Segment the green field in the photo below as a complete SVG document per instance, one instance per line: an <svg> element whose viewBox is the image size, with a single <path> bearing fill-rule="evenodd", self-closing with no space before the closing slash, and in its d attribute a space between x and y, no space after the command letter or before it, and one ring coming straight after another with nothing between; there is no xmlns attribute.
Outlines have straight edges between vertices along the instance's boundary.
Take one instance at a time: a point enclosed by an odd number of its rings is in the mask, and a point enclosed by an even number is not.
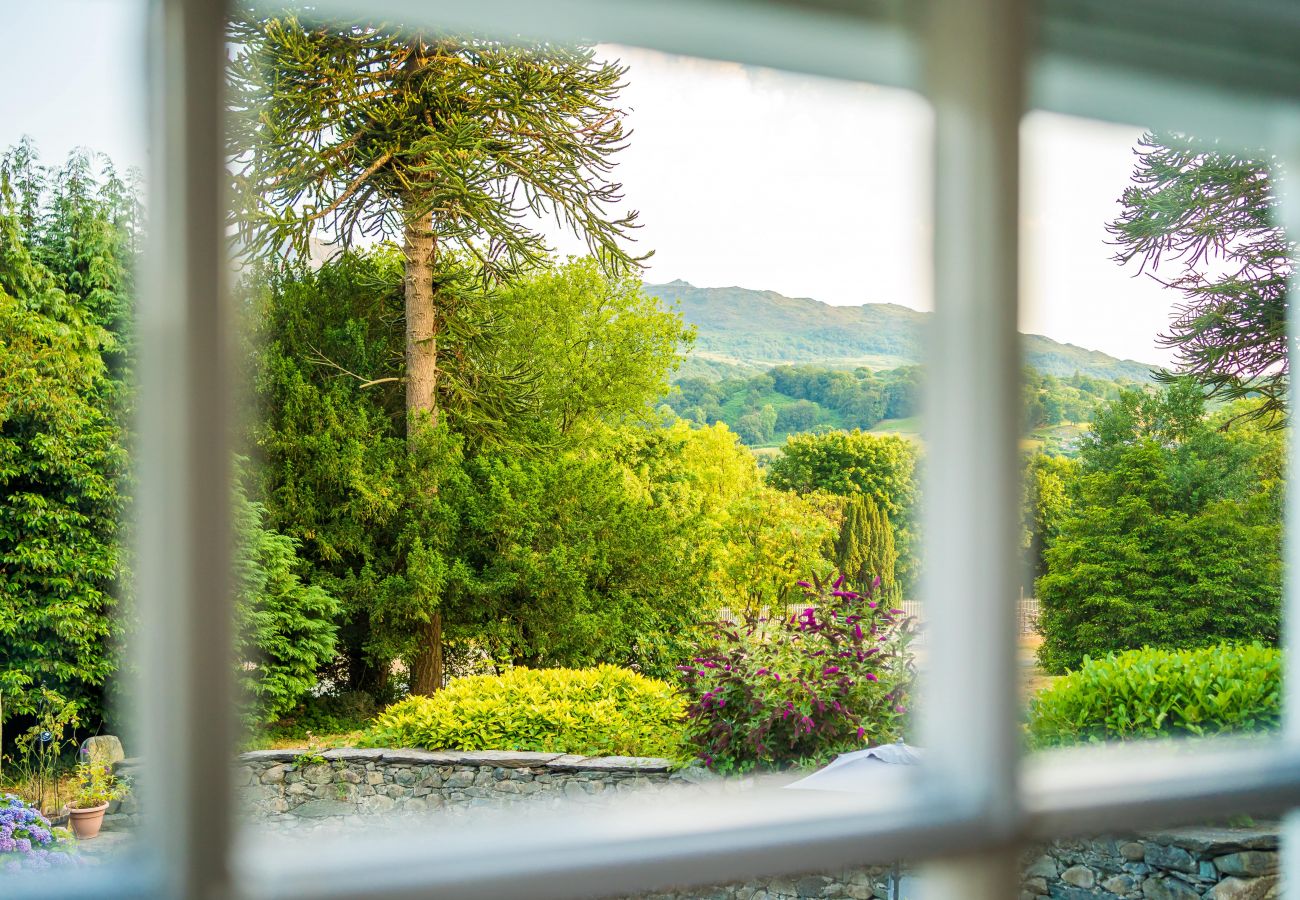
<svg viewBox="0 0 1300 900"><path fill-rule="evenodd" d="M887 419L882 420L870 429L870 433L897 434L908 437L920 438L921 429L921 416L912 416L907 418Z"/></svg>

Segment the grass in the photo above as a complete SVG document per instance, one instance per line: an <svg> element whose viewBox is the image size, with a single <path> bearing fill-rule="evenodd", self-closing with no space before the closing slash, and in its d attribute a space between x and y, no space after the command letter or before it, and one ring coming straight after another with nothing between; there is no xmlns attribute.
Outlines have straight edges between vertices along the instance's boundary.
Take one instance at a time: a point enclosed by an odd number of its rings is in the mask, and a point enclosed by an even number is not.
<svg viewBox="0 0 1300 900"><path fill-rule="evenodd" d="M253 735L242 744L243 751L295 749L309 747L323 750L356 746L364 732L364 729L316 735L310 732L269 732Z"/></svg>
<svg viewBox="0 0 1300 900"><path fill-rule="evenodd" d="M909 437L919 437L921 432L921 416L912 416L906 418L884 419L879 422L868 431L872 433L889 434L896 434Z"/></svg>

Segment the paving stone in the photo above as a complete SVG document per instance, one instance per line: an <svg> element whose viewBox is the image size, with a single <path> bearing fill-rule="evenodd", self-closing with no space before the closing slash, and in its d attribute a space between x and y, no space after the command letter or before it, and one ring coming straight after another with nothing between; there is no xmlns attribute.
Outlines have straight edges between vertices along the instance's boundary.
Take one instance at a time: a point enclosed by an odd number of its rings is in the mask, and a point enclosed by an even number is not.
<svg viewBox="0 0 1300 900"><path fill-rule="evenodd" d="M1048 895L1053 900L1097 900L1097 896L1092 890L1065 884L1057 883L1049 886Z"/></svg>
<svg viewBox="0 0 1300 900"><path fill-rule="evenodd" d="M1114 875L1102 880L1099 886L1104 890L1117 895L1122 895L1135 891L1140 887L1141 881L1133 876L1125 874L1123 875Z"/></svg>
<svg viewBox="0 0 1300 900"><path fill-rule="evenodd" d="M251 751L240 754L237 759L237 763L251 763L264 762L273 763L280 762L291 763L302 753L307 752L307 748L299 748L295 749L282 749Z"/></svg>
<svg viewBox="0 0 1300 900"><path fill-rule="evenodd" d="M381 761L387 751L376 748L363 748L359 749L349 748L338 748L324 751L321 755L327 760L351 763L373 763Z"/></svg>
<svg viewBox="0 0 1300 900"><path fill-rule="evenodd" d="M287 764L277 764L264 771L260 777L261 784L269 785L280 784L284 782L287 769Z"/></svg>

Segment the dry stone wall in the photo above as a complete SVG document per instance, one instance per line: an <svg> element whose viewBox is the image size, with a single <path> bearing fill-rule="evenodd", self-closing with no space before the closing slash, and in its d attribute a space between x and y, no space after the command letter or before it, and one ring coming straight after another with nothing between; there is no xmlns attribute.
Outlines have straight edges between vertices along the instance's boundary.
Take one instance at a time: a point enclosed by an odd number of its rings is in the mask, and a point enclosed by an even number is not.
<svg viewBox="0 0 1300 900"><path fill-rule="evenodd" d="M632 791L653 792L670 786L720 780L698 766L673 772L666 759L623 757L587 757L549 753L483 751L477 752L375 749L327 751L312 759L297 751L272 750L241 754L236 776L243 811L262 820L311 819L394 812L459 811L473 808L595 800Z"/></svg>
<svg viewBox="0 0 1300 900"><path fill-rule="evenodd" d="M1201 827L1126 837L1110 837L1086 841L1059 841L1027 859L1023 872L1021 900L1194 900L1265 900L1282 896L1278 872L1278 833L1275 827L1241 828Z"/></svg>

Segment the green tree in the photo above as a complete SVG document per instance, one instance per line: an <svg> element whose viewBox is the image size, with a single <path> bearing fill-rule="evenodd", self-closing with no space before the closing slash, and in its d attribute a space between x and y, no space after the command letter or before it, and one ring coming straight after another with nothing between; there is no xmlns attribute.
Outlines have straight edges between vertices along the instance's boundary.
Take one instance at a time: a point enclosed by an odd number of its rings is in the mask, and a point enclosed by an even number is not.
<svg viewBox="0 0 1300 900"><path fill-rule="evenodd" d="M57 169L40 166L33 146L25 141L0 161L0 573L0 679L5 715L29 713L43 689L52 689L80 703L90 727L101 714L119 664L113 639L132 626L133 615L123 519L132 485L128 455L133 363L132 320L139 209L133 182L120 178L105 160L78 151ZM315 668L332 653L332 600L319 589L300 584L291 541L260 526L260 508L238 491L234 497L240 620L240 658L239 675L258 697L261 718L294 702L315 683Z"/></svg>
<svg viewBox="0 0 1300 900"><path fill-rule="evenodd" d="M476 639L490 646L494 658L532 667L579 666L607 663L629 666L660 676L672 675L676 664L687 655L697 626L705 617L709 547L701 539L702 513L700 503L676 503L680 493L656 481L666 471L655 465L637 475L610 455L587 450L528 456L484 452L465 463L472 487L460 510L459 554L450 590L464 592L475 614ZM648 443L634 455L658 453L661 447Z"/></svg>
<svg viewBox="0 0 1300 900"><path fill-rule="evenodd" d="M766 404L761 407L745 414L735 424L736 433L748 444L752 446L761 446L771 441L774 436L778 415L773 405Z"/></svg>
<svg viewBox="0 0 1300 900"><path fill-rule="evenodd" d="M910 589L919 571L914 551L918 453L916 444L895 435L872 435L855 429L851 432L839 431L791 436L768 469L769 483L774 487L803 494L819 491L846 497L860 494L873 500L885 513L893 529L898 555L893 578L905 592Z"/></svg>
<svg viewBox="0 0 1300 900"><path fill-rule="evenodd" d="M304 253L313 234L324 227L346 243L359 233L400 238L404 265L402 320L406 329L402 357L408 439L422 441L417 431L438 425L440 375L448 349L447 312L465 301L471 278L488 283L508 282L545 259L548 249L534 217L552 215L585 237L593 253L612 271L635 262L622 247L636 214L613 220L604 211L621 200L621 186L609 178L615 154L626 142L617 101L624 67L596 61L591 47L499 42L359 24L307 25L288 14L235 16L231 24L229 156L237 201L234 220L242 245L256 253L274 253L289 245ZM442 686L442 612L435 594L424 612L422 650L412 661L412 690L427 695Z"/></svg>
<svg viewBox="0 0 1300 900"><path fill-rule="evenodd" d="M834 565L829 560L828 546L836 534L838 515L836 499L819 492L805 496L761 485L736 500L729 509L720 529L717 569L714 577L722 602L735 615L756 616L773 611L782 612L798 580L813 574L826 575Z"/></svg>
<svg viewBox="0 0 1300 900"><path fill-rule="evenodd" d="M694 339L694 329L683 324L680 314L662 307L657 299L642 293L640 280L628 275L609 275L593 257L571 258L565 264L538 268L508 285L493 300L492 309L501 327L500 341L507 368L526 372L533 381L542 419L568 437L580 424L598 421L617 422L628 416L647 417L654 403L668 392L668 380Z"/></svg>
<svg viewBox="0 0 1300 900"><path fill-rule="evenodd" d="M0 688L4 693L4 717L31 713L42 689L54 690L96 715L102 710L103 691L116 663L111 642L118 631L113 615L124 569L119 522L126 503L120 486L128 468L123 429L118 418L122 390L109 376L103 355L116 346L115 337L61 284L74 285L71 275L86 267L116 265L112 256L82 256L63 279L36 260L45 197L15 193L13 175L20 174L28 187L39 184L32 172L8 156L0 168L0 573Z"/></svg>
<svg viewBox="0 0 1300 900"><path fill-rule="evenodd" d="M408 449L403 387L397 379L360 379L350 374L382 371L403 355L401 264L399 256L382 248L367 254L344 254L315 271L304 269L269 272L250 283L246 329L256 403L249 423L250 449L272 527L298 542L311 571L309 580L339 599L343 610L338 644L348 668L342 679L353 689L385 695L394 658L409 660L417 650L413 634L426 632L434 605L454 616L458 609L442 593L451 563L448 549L456 529L455 502L465 485L460 466L461 449L443 421Z"/></svg>
<svg viewBox="0 0 1300 900"><path fill-rule="evenodd" d="M1024 504L1022 508L1022 549L1025 553L1030 582L1026 589L1032 592L1034 581L1046 573L1045 552L1059 533L1062 521L1071 508L1070 491L1078 475L1079 466L1077 460L1035 452L1027 461L1024 474Z"/></svg>
<svg viewBox="0 0 1300 900"><path fill-rule="evenodd" d="M334 658L338 602L319 586L306 585L301 579L302 569L295 541L264 526L265 507L246 498L242 477L236 477L232 518L237 538L234 560L236 591L236 621L234 651L236 671L245 696L245 719L251 724L269 721L287 712L317 684L317 672Z"/></svg>
<svg viewBox="0 0 1300 900"><path fill-rule="evenodd" d="M1257 436L1241 438L1217 429L1204 419L1199 387L1182 381L1154 395L1125 394L1102 410L1082 451L1076 497L1045 554L1046 574L1037 581L1045 640L1039 656L1046 669L1055 673L1078 666L1085 656L1141 647L1191 648L1226 641L1277 641L1281 586L1281 524L1276 480L1266 476L1278 459Z"/></svg>
<svg viewBox="0 0 1300 900"><path fill-rule="evenodd" d="M351 373L374 372L402 353L402 269L400 256L382 247L363 254L346 253L315 270L276 271L248 298L258 411L249 425L272 526L299 542L313 582L340 599L343 609L339 640L351 688L383 693L395 657L410 665L421 651L424 617L432 607L442 611L443 644L486 641L504 658L543 664L571 664L604 656L614 661L616 640L626 639L644 666L668 657L661 636L684 629L682 596L699 597L684 566L696 564L701 516L729 501L732 480L757 479L753 463L724 428L693 431L683 424L667 428L622 424L640 415L673 363L680 323L674 314L649 309L632 286L575 261L555 272L537 270L498 297L510 306L488 340L464 349L500 360L527 360L539 342L558 351L538 363L536 403L509 419L499 441L473 443L450 431L461 419L451 406L419 455L407 445L403 392L398 381L355 378ZM558 352L567 340L609 340L626 352ZM602 302L630 314L599 317L600 297L579 298L574 280L607 292ZM575 293L557 301L580 322L548 321L546 311L554 292ZM565 410L583 437L556 437ZM616 384L629 371L641 386ZM662 610L651 609L654 593L662 594ZM743 451L749 470L735 461Z"/></svg>
<svg viewBox="0 0 1300 900"><path fill-rule="evenodd" d="M1164 346L1174 349L1179 370L1206 385L1212 395L1232 399L1261 394L1266 402L1250 408L1249 414L1274 420L1285 411L1289 364L1287 353L1287 284L1294 265L1296 246L1278 226L1277 160L1266 152L1254 157L1231 152L1211 141L1169 133L1147 133L1139 140L1133 182L1121 195L1122 213L1108 228L1119 247L1115 260L1123 265L1137 260L1142 270L1150 270L1181 296L1169 331L1160 337Z"/></svg>
<svg viewBox="0 0 1300 900"><path fill-rule="evenodd" d="M867 590L878 578L880 588L888 595L894 591L895 585L894 573L897 561L893 530L883 512L871 497L858 494L849 498L845 505L844 516L835 545L835 562L838 569L856 589Z"/></svg>

